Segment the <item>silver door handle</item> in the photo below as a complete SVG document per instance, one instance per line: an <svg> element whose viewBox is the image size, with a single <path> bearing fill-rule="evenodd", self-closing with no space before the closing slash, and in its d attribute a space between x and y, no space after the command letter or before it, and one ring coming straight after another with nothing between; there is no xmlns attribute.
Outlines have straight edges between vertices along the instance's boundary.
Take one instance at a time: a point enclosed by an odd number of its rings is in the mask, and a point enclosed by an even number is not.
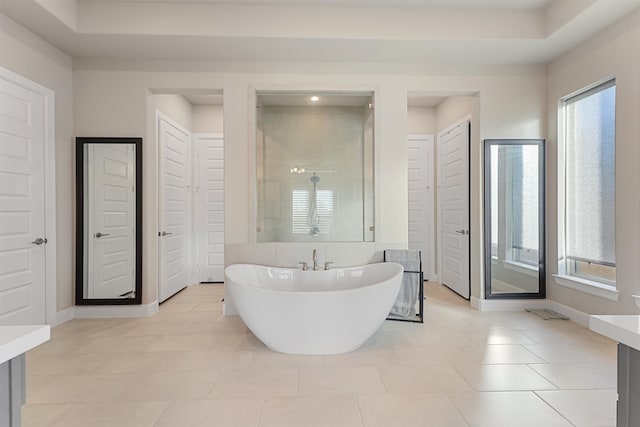
<svg viewBox="0 0 640 427"><path fill-rule="evenodd" d="M47 243L47 239L45 238L37 238L36 240L31 242L32 244L39 245L45 244Z"/></svg>
<svg viewBox="0 0 640 427"><path fill-rule="evenodd" d="M172 235L174 233L163 231L162 230L161 236L163 236L163 237L168 235Z"/></svg>
<svg viewBox="0 0 640 427"><path fill-rule="evenodd" d="M95 232L95 237L98 238L105 237L103 236L108 236L111 234L98 232L96 234Z"/></svg>
<svg viewBox="0 0 640 427"><path fill-rule="evenodd" d="M464 235L468 235L468 231L463 229L464 230L455 230L456 233Z"/></svg>

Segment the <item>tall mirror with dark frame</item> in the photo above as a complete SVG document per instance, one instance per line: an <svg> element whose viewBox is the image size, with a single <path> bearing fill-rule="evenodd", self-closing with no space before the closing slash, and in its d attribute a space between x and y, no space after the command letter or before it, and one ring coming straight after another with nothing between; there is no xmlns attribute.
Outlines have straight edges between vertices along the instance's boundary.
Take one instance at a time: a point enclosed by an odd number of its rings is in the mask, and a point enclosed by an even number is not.
<svg viewBox="0 0 640 427"><path fill-rule="evenodd" d="M76 145L76 305L104 305L141 304L142 264L142 138L97 138L77 137Z"/></svg>
<svg viewBox="0 0 640 427"><path fill-rule="evenodd" d="M485 239L485 295L486 299L507 298L545 298L545 247L544 243L545 227L545 171L544 140L493 139L484 141L484 201L485 223L484 227Z"/></svg>

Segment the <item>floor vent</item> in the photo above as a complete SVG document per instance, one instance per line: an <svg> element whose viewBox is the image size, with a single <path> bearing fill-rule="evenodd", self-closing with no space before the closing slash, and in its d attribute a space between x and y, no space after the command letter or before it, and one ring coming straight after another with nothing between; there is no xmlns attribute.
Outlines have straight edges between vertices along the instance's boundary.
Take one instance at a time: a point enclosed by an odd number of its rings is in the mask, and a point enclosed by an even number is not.
<svg viewBox="0 0 640 427"><path fill-rule="evenodd" d="M525 311L532 313L546 320L554 319L569 320L570 318L554 311L549 309L525 309Z"/></svg>

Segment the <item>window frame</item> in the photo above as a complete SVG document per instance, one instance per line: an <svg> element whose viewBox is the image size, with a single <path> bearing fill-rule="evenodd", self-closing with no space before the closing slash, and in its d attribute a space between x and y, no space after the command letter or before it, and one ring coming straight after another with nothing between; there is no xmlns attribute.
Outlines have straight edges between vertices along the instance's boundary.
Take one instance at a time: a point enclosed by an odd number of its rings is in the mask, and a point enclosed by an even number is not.
<svg viewBox="0 0 640 427"><path fill-rule="evenodd" d="M587 292L610 299L617 298L616 281L609 280L601 276L585 274L576 274L576 262L600 265L607 268L616 268L616 263L599 262L595 260L586 260L568 256L566 249L567 236L566 225L567 218L566 209L567 180L566 175L566 155L569 138L567 134L567 107L570 101L575 102L612 87L617 90L616 80L614 76L610 76L569 94L559 99L558 104L557 131L558 135L557 160L558 170L557 177L558 181L557 185L558 191L557 197L558 207L558 274L554 275L556 283L576 289L584 287L591 287L598 288L597 292L586 289ZM614 157L615 155L616 140L617 96L614 106ZM604 295L602 291L611 292L612 295Z"/></svg>

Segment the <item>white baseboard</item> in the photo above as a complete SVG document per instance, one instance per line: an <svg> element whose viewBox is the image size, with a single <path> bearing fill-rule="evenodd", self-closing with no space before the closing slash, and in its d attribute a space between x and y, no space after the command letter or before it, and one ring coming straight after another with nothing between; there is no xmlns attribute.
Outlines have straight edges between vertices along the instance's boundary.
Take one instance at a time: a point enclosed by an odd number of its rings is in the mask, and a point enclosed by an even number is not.
<svg viewBox="0 0 640 427"><path fill-rule="evenodd" d="M589 314L583 312L570 307L559 303L554 301L547 301L548 305L547 308L565 316L569 317L572 321L579 324L584 327L589 328Z"/></svg>
<svg viewBox="0 0 640 427"><path fill-rule="evenodd" d="M93 306L75 306L58 313L58 317L64 320L54 326L56 326L71 319L96 318L118 318L141 317L149 317L159 311L159 303L156 301L146 305L115 305Z"/></svg>
<svg viewBox="0 0 640 427"><path fill-rule="evenodd" d="M512 300L493 300L479 299L475 297L471 297L470 303L471 307L475 308L480 311L522 311L527 308L540 309L549 309L568 317L574 322L587 328L589 327L589 316L588 314L554 301L543 299L538 300L534 299Z"/></svg>
<svg viewBox="0 0 640 427"><path fill-rule="evenodd" d="M54 322L51 326L51 327L55 327L60 325L74 318L74 307L71 307L60 311L55 314L54 318Z"/></svg>
<svg viewBox="0 0 640 427"><path fill-rule="evenodd" d="M527 308L533 308L537 309L544 308L548 308L548 302L550 301L539 299L493 299L489 300L485 299L481 299L472 296L470 300L470 306L480 311L522 311Z"/></svg>
<svg viewBox="0 0 640 427"><path fill-rule="evenodd" d="M223 315L226 316L238 316L239 314L238 312L233 305L226 302L223 302Z"/></svg>

